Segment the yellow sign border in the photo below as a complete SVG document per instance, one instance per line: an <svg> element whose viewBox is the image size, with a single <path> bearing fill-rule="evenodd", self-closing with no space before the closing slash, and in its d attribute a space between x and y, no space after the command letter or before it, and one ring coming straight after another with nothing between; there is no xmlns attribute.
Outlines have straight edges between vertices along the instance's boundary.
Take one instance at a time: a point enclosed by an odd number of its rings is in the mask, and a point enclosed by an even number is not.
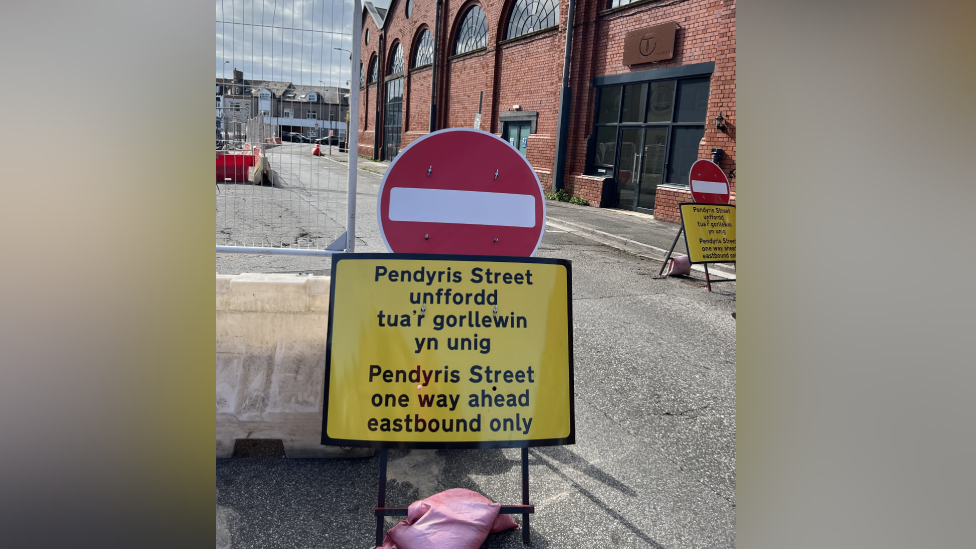
<svg viewBox="0 0 976 549"><path fill-rule="evenodd" d="M713 204L691 203L680 203L679 208L686 247L690 263L695 264L720 263L736 263L736 259L706 259L703 257L704 253L700 244L693 247L688 240L694 235L698 235L699 229L694 226L690 232L687 223L691 221L686 219L684 211L686 207L726 207L731 209L733 217L735 218L736 206L731 204ZM733 219L731 230L735 233L736 224Z"/></svg>
<svg viewBox="0 0 976 549"><path fill-rule="evenodd" d="M475 449L498 448L526 448L530 447L575 444L575 404L572 303L572 278L571 261L562 259L496 256L443 255L437 254L332 254L329 314L323 405L322 434L321 444L333 446L412 449ZM565 268L567 294L566 299L567 329L569 433L565 438L466 441L458 442L394 441L343 439L328 437L329 400L331 377L334 318L338 263L343 260L384 260L409 260L508 263L560 265Z"/></svg>

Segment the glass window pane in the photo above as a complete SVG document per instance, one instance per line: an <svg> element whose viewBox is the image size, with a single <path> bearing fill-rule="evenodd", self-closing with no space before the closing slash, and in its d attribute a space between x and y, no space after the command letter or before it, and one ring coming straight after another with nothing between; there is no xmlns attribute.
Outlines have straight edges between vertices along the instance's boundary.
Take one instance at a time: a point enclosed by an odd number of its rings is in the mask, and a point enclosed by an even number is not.
<svg viewBox="0 0 976 549"><path fill-rule="evenodd" d="M399 73L404 70L403 52L401 44L397 43L392 56L387 76Z"/></svg>
<svg viewBox="0 0 976 549"><path fill-rule="evenodd" d="M623 101L621 118L621 122L640 122L642 118L642 108L644 104L646 84L632 84L624 87Z"/></svg>
<svg viewBox="0 0 976 549"><path fill-rule="evenodd" d="M620 104L621 87L617 86L612 87L606 87L601 89L600 105L597 124L613 123L617 123Z"/></svg>
<svg viewBox="0 0 976 549"><path fill-rule="evenodd" d="M623 129L621 133L620 156L616 177L618 196L618 205L626 207L633 207L637 176L636 172L638 159L641 134L641 129L633 129Z"/></svg>
<svg viewBox="0 0 976 549"><path fill-rule="evenodd" d="M597 129L596 146L594 156L594 164L606 166L612 166L614 162L616 147L616 127L601 127Z"/></svg>
<svg viewBox="0 0 976 549"><path fill-rule="evenodd" d="M651 82L651 94L649 106L647 113L646 122L650 123L659 122L671 122L672 107L674 102L674 95L675 81Z"/></svg>
<svg viewBox="0 0 976 549"><path fill-rule="evenodd" d="M647 129L645 133L643 155L643 164L638 201L638 206L642 208L653 209L658 185L662 182L665 157L665 151L667 132L667 126L663 127Z"/></svg>
<svg viewBox="0 0 976 549"><path fill-rule="evenodd" d="M688 174L691 166L698 158L699 143L704 135L704 126L694 126L690 127L673 127L671 150L668 164L667 183L676 185L689 186Z"/></svg>
<svg viewBox="0 0 976 549"><path fill-rule="evenodd" d="M516 0L510 16L505 38L509 39L556 25L559 19L558 0Z"/></svg>
<svg viewBox="0 0 976 549"><path fill-rule="evenodd" d="M679 81L677 98L675 122L694 122L705 123L709 94L709 77L704 77Z"/></svg>
<svg viewBox="0 0 976 549"><path fill-rule="evenodd" d="M479 5L475 5L466 12L461 24L456 41L454 51L455 55L466 53L487 46L487 24L485 14Z"/></svg>
<svg viewBox="0 0 976 549"><path fill-rule="evenodd" d="M432 36L429 30L425 29L421 35L416 51L413 67L420 67L433 63L433 43Z"/></svg>

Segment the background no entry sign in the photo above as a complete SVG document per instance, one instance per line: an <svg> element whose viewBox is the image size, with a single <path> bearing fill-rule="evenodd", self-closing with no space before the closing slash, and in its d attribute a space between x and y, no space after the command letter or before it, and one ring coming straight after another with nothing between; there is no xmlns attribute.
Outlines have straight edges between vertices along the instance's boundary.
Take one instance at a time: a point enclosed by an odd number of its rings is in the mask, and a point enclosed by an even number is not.
<svg viewBox="0 0 976 549"><path fill-rule="evenodd" d="M699 159L692 166L690 173L690 185L693 198L696 203L711 204L730 204L730 187L729 182L723 170L717 165L709 160Z"/></svg>
<svg viewBox="0 0 976 549"><path fill-rule="evenodd" d="M383 178L378 198L378 217L382 238L390 252L474 255L533 256L544 233L546 214L541 185L532 167L517 149L491 133L467 128L453 128L432 133L413 142L398 155Z"/></svg>

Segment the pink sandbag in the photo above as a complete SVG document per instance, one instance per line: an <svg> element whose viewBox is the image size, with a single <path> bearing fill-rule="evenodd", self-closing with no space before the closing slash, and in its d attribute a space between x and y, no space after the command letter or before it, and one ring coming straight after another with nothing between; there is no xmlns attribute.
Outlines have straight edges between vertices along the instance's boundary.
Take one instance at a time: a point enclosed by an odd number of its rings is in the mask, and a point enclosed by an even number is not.
<svg viewBox="0 0 976 549"><path fill-rule="evenodd" d="M668 268L664 276L690 275L691 267L690 258L687 256L677 256L670 258Z"/></svg>
<svg viewBox="0 0 976 549"><path fill-rule="evenodd" d="M411 504L408 509L408 518L391 528L384 538L383 549L478 549L490 533L495 533L519 527L511 516L499 514L500 505L477 493L466 489L457 488L448 490Z"/></svg>

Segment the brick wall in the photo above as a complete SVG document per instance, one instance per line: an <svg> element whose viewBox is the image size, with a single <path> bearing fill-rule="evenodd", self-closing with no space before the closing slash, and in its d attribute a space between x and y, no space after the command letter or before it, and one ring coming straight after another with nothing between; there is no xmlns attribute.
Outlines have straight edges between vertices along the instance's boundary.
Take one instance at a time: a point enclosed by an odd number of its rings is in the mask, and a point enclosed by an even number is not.
<svg viewBox="0 0 976 549"><path fill-rule="evenodd" d="M527 140L527 145L526 158L533 167L540 179L540 183L544 179L548 182L549 188L546 190L551 190L552 178L552 169L554 161L555 149L555 131L550 135L538 134L530 134ZM542 187L546 188L545 182Z"/></svg>
<svg viewBox="0 0 976 549"><path fill-rule="evenodd" d="M566 179L565 186L568 193L586 199L590 206L600 207L604 177L589 176L580 174L574 174L568 173Z"/></svg>
<svg viewBox="0 0 976 549"><path fill-rule="evenodd" d="M478 112L480 92L485 92L482 101L482 130L492 131L489 124L493 117L491 102L494 67L493 55L486 51L479 51L449 60L446 71L449 75L448 89L445 95L447 112L447 122L444 127L473 127L475 116Z"/></svg>
<svg viewBox="0 0 976 549"><path fill-rule="evenodd" d="M358 150L360 155L371 158L374 156L374 149L376 116L377 84L369 84L370 76L370 63L373 58L378 56L378 47L381 33L372 17L364 9L362 13L362 28L363 38L360 44L361 54L360 60L364 68L366 87L360 89L360 104L358 140ZM358 85L359 74L353 74L354 85ZM364 43L367 32L369 36L369 44ZM382 69L378 80L382 80Z"/></svg>
<svg viewBox="0 0 976 549"><path fill-rule="evenodd" d="M430 119L430 102L432 75L432 69L428 67L410 72L405 88L409 89L408 102L404 115L405 125L405 132L428 132Z"/></svg>
<svg viewBox="0 0 976 549"><path fill-rule="evenodd" d="M365 89L361 89L360 94L360 108L359 119L360 123L358 135L358 149L360 155L372 158L374 149L374 142L375 106L377 85L367 85Z"/></svg>
<svg viewBox="0 0 976 549"><path fill-rule="evenodd" d="M694 201L690 191L686 190L667 187L660 187L657 191L654 217L659 220L677 224L681 223L679 205L683 203L689 203ZM730 204L735 205L735 196L732 195Z"/></svg>
<svg viewBox="0 0 976 549"><path fill-rule="evenodd" d="M553 29L539 35L520 37L498 47L498 71L496 101L500 112L512 111L512 105L519 105L521 111L537 111L538 115L536 133L555 138L557 125L559 89L561 83L563 54L565 34ZM503 129L497 117L492 121L499 132ZM552 169L551 163L545 168Z"/></svg>

